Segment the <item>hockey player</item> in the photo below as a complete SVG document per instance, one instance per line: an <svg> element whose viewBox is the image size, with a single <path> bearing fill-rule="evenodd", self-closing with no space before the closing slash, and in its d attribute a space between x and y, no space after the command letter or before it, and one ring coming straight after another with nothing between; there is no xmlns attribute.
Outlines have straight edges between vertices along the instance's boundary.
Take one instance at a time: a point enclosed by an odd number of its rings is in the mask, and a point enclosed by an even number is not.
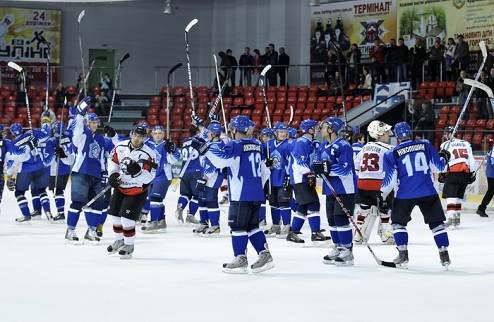
<svg viewBox="0 0 494 322"><path fill-rule="evenodd" d="M355 212L357 216L357 226L360 230L366 241L368 241L378 215L380 219L378 227L378 233L383 243L390 244L394 244L394 240L390 221L390 215L389 208L383 209L378 208L383 175L383 166L384 154L394 147L389 145L390 131L392 126L378 120L374 120L368 125L367 130L370 136L376 140L365 144L355 158L355 167L358 172L358 190L356 198ZM360 244L364 242L356 230L354 237L354 242ZM392 199L393 193L388 195L387 205L392 204Z"/></svg>
<svg viewBox="0 0 494 322"><path fill-rule="evenodd" d="M271 128L265 128L260 132L259 141L263 144L264 144L269 140L273 138L273 132ZM265 200L261 203L260 216L259 214L260 222L260 226L263 227L267 226L266 215L266 197ZM267 192L267 187L263 187L266 191L264 192ZM267 193L264 194L267 195Z"/></svg>
<svg viewBox="0 0 494 322"><path fill-rule="evenodd" d="M101 181L102 175L105 171L105 141L104 136L96 132L100 123L99 117L94 113L86 113L91 103L91 97L89 96L79 102L77 106L77 114L74 119L73 138L73 145L77 150L74 164L71 176L71 204L67 216L67 230L65 236L66 242L71 243L76 243L79 239L76 234L75 229L79 219L81 209L87 202L99 194L103 190ZM85 242L96 244L100 241L96 231L102 211L104 205L102 196L91 205L91 207L85 210L85 216L88 227L84 237Z"/></svg>
<svg viewBox="0 0 494 322"><path fill-rule="evenodd" d="M263 187L269 176L269 172L262 158L261 147L258 140L246 137L251 130L249 119L242 114L233 118L230 123L233 140L222 149L217 145L209 149L209 144L198 138L192 139L192 146L207 157L216 168L228 167L230 204L228 220L232 236L232 244L235 257L232 262L223 264L223 273L247 273L248 263L246 251L249 240L259 255L258 259L251 267L253 273L258 273L274 267L273 260L264 234L259 228L259 215L260 205L264 198Z"/></svg>
<svg viewBox="0 0 494 322"><path fill-rule="evenodd" d="M337 202L336 198L339 198L351 216L353 216L355 201L355 184L356 176L354 168L352 147L347 140L340 138L338 134L344 127L343 121L339 118L335 117L329 117L320 125L322 138L327 141L321 143L317 151L317 159L313 165L314 173L324 179L323 184L323 195L326 195L326 213L330 229L330 233L333 241L333 248L328 255L324 256L324 264L334 264L338 266L352 266L354 258L353 254L352 231L348 217L342 206ZM334 191L328 186L328 181Z"/></svg>
<svg viewBox="0 0 494 322"><path fill-rule="evenodd" d="M442 198L445 198L447 202L447 208L446 212L447 216L446 227L451 227L454 229L458 229L460 225L460 221L462 202L467 186L475 181L476 164L471 147L470 143L464 140L453 137L454 126L447 126L444 131L444 137L446 141L442 143L440 149L448 151L451 155L446 172L439 175L439 180L444 183Z"/></svg>
<svg viewBox="0 0 494 322"><path fill-rule="evenodd" d="M418 206L433 235L436 244L439 250L440 263L447 268L450 263L448 250L449 242L448 235L444 223L445 218L439 197L433 182L432 173L438 173L444 171L450 156L448 151L442 150L438 153L428 140L411 140L412 131L406 122L401 122L395 125L394 132L399 144L385 154L384 163L384 177L381 188L382 196L381 202L385 203L386 198L395 188L396 194L392 207L391 217L395 242L399 253L393 262L400 268L407 268L409 259L408 254L408 238L407 225L411 218L413 207ZM387 206L381 204L381 208Z"/></svg>
<svg viewBox="0 0 494 322"><path fill-rule="evenodd" d="M290 243L301 244L306 242L298 236L306 219L308 219L311 230L311 240L314 245L328 244L330 241L330 237L323 235L320 226L321 222L320 217L320 206L319 197L316 190L316 177L310 165L310 161L315 153L313 142L319 128L316 121L308 119L301 122L300 129L304 134L292 143L292 148L289 167L290 184L294 187L293 188L297 205L297 213L293 216L291 227L286 239Z"/></svg>
<svg viewBox="0 0 494 322"><path fill-rule="evenodd" d="M365 143L365 138L363 134L361 133L356 133L352 135L351 142L353 153L353 155L354 159L361 150L363 147Z"/></svg>
<svg viewBox="0 0 494 322"><path fill-rule="evenodd" d="M55 196L55 202L57 209L57 214L53 219L54 222L63 222L65 219L65 200L64 191L66 187L75 158L75 152L73 151L71 138L66 133L66 126L64 122L59 121L54 123L52 127L54 136L46 141L46 147L44 153L44 163L47 165L50 172L49 189L53 191Z"/></svg>
<svg viewBox="0 0 494 322"><path fill-rule="evenodd" d="M269 184L271 185L270 190L269 200L271 212L272 224L271 228L263 233L267 235L277 235L275 237L286 238L290 229L291 215L290 203L292 199L293 189L289 184L288 171L288 167L291 150L290 144L288 140L288 128L284 123L278 122L274 126L273 130L274 134L274 138L269 140L265 143L266 147L264 149L266 161L266 165L271 169ZM282 228L280 224L281 220L283 224Z"/></svg>
<svg viewBox="0 0 494 322"><path fill-rule="evenodd" d="M215 167L208 157L204 157L202 161L202 178L198 180L197 187L199 194L199 200L200 226L193 232L204 237L219 237L221 232L219 223L220 215L218 200L218 190L224 178L222 169ZM225 145L223 141L220 140L222 126L219 122L219 117L207 127L207 132L210 148L223 149ZM209 219L210 226L207 224Z"/></svg>
<svg viewBox="0 0 494 322"><path fill-rule="evenodd" d="M171 167L179 158L179 153L174 143L168 140L163 140L165 132L163 126L155 126L152 131L153 139L155 145L153 149L156 155L156 162L158 166L155 177L151 182L151 185L148 191L148 198L150 205L150 221L145 224L142 228L143 233L166 232L167 225L165 215L165 206L163 202L173 178Z"/></svg>
<svg viewBox="0 0 494 322"><path fill-rule="evenodd" d="M110 156L108 165L109 175L109 184L115 188L111 198L108 213L112 217L113 223L113 230L115 234L116 240L113 244L107 247L108 254L112 254L118 251L121 259L130 259L134 251L135 227L135 223L146 200L147 194L147 190L151 181L155 178L156 171L154 166L156 159L155 152L148 146L144 144L147 136L147 130L143 126L137 125L131 130L130 140L123 141L114 148Z"/></svg>

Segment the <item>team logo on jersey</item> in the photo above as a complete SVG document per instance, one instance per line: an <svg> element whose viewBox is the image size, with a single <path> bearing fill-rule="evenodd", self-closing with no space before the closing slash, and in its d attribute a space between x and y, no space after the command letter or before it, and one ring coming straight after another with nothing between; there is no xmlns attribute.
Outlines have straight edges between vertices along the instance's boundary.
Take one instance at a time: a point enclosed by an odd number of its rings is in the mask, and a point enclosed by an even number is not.
<svg viewBox="0 0 494 322"><path fill-rule="evenodd" d="M94 142L89 145L89 152L90 150L89 156L90 158L99 159L99 155L101 150L99 144L96 142Z"/></svg>
<svg viewBox="0 0 494 322"><path fill-rule="evenodd" d="M273 163L272 168L274 169L281 170L282 168L282 157L278 151L273 151L270 156L273 160Z"/></svg>

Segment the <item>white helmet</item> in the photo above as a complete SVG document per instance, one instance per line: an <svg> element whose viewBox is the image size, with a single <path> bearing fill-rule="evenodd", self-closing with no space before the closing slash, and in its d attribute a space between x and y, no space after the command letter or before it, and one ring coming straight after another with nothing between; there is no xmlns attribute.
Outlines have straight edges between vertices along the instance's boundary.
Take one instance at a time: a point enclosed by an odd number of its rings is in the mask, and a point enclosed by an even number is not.
<svg viewBox="0 0 494 322"><path fill-rule="evenodd" d="M369 134L372 138L377 139L387 133L387 132L393 127L381 121L375 120L368 125L367 130Z"/></svg>

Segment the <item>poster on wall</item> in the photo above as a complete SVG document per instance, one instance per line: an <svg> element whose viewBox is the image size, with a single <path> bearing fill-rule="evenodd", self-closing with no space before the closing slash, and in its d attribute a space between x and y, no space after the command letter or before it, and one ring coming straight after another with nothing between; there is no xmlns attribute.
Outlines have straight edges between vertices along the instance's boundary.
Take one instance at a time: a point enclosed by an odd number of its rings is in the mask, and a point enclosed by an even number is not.
<svg viewBox="0 0 494 322"><path fill-rule="evenodd" d="M397 10L398 32L398 37L403 37L407 46L414 46L416 38L420 38L427 48L433 46L435 37L440 37L444 45L448 38L453 38L456 43L459 34L464 35L464 40L469 46L471 57L471 61L470 70L477 70L476 63L477 59L477 55L480 51L478 45L481 40L484 40L491 50L494 39L494 5L492 0L398 0Z"/></svg>
<svg viewBox="0 0 494 322"><path fill-rule="evenodd" d="M362 1L350 1L327 4L323 4L318 7L312 7L311 12L310 43L310 60L311 64L323 64L328 54L328 51L332 49L339 52L345 57L347 57L351 44L356 44L362 53L362 63L369 62L369 53L375 40L379 41L382 44L389 44L390 39L396 38L396 0L390 1L378 1L374 2ZM325 66L311 66L311 83L316 84L325 84L324 73L326 69Z"/></svg>
<svg viewBox="0 0 494 322"><path fill-rule="evenodd" d="M13 61L27 69L27 74L31 82L46 82L46 64L49 59L53 82L58 82L58 67L60 63L61 10L34 9L18 8L10 8L0 7L0 66L2 66L2 84L14 81L17 76L16 72L9 68L5 67L9 61Z"/></svg>

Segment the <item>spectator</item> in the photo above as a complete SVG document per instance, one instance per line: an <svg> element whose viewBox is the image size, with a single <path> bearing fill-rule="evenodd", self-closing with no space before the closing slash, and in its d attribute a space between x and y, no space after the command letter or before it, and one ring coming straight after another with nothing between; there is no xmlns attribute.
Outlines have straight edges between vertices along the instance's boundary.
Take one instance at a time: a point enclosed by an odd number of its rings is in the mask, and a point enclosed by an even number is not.
<svg viewBox="0 0 494 322"><path fill-rule="evenodd" d="M406 107L403 112L402 117L403 121L404 121L409 125L412 130L414 130L416 126L419 119L419 112L416 110L415 105L413 100L409 100Z"/></svg>
<svg viewBox="0 0 494 322"><path fill-rule="evenodd" d="M385 49L386 54L385 58L387 63L389 79L389 82L396 82L397 80L397 70L396 65L397 57L396 59L397 50L398 46L396 45L396 41L393 37L392 39L391 37L389 46Z"/></svg>
<svg viewBox="0 0 494 322"><path fill-rule="evenodd" d="M491 113L488 112L488 97L487 93L483 90L477 88L476 93L477 113L477 117L478 119L482 119L491 118L490 115ZM482 70L479 79L480 82L485 84L489 86L489 77L485 71L486 70Z"/></svg>
<svg viewBox="0 0 494 322"><path fill-rule="evenodd" d="M279 60L278 53L275 49L274 43L273 45L272 43L268 45L269 51L267 58L268 58L268 63L273 67L267 72L268 86L277 86L277 73L278 69L277 65L279 65Z"/></svg>
<svg viewBox="0 0 494 322"><path fill-rule="evenodd" d="M416 38L416 44L410 48L410 56L411 78L411 85L412 89L417 90L421 82L423 82L423 64L427 56L426 49L422 46L420 38Z"/></svg>
<svg viewBox="0 0 494 322"><path fill-rule="evenodd" d="M421 106L422 107L419 113L419 117L418 122L416 126L416 130L421 131L419 134L422 138L427 140L432 141L434 126L435 117L434 110L430 102L423 102Z"/></svg>
<svg viewBox="0 0 494 322"><path fill-rule="evenodd" d="M459 74L457 73L463 70L467 71L470 60L469 45L465 42L462 40L464 39L463 35L458 35L457 40L457 42L453 58L454 60L452 64L452 68L454 75L454 76Z"/></svg>
<svg viewBox="0 0 494 322"><path fill-rule="evenodd" d="M101 89L101 92L95 96L95 107L96 111L99 116L107 116L109 113L108 109L109 105L109 100L105 91Z"/></svg>
<svg viewBox="0 0 494 322"><path fill-rule="evenodd" d="M236 79L235 75L236 73L235 72L238 66L238 64L236 58L233 56L232 51L231 49L227 49L226 53L227 57L230 61L232 68L232 73L230 77L230 83L232 88L235 87L235 79ZM226 69L223 69L226 76ZM224 62L223 64L222 62L222 66L225 66Z"/></svg>
<svg viewBox="0 0 494 322"><path fill-rule="evenodd" d="M330 95L335 96L340 96L342 95L342 91L341 89L343 85L343 81L339 72L340 71L336 71L334 76L331 82L330 89Z"/></svg>
<svg viewBox="0 0 494 322"><path fill-rule="evenodd" d="M76 81L76 93L79 93L79 90L82 88L84 88L85 79L85 75L82 73L80 73L77 80Z"/></svg>
<svg viewBox="0 0 494 322"><path fill-rule="evenodd" d="M369 56L372 60L373 56L376 60L381 66L381 70L383 70L385 61L385 47L378 41L380 40L374 40L374 47L370 49ZM381 73L382 77L383 77L382 82L385 82L384 75L384 73Z"/></svg>
<svg viewBox="0 0 494 322"><path fill-rule="evenodd" d="M435 45L431 47L430 52L428 58L429 59L428 63L429 71L431 78L431 82L434 82L439 79L437 77L439 73L440 75L440 70L442 70L442 64L445 51L445 46L441 44L440 40L436 39L434 44Z"/></svg>
<svg viewBox="0 0 494 322"><path fill-rule="evenodd" d="M398 46L397 46L395 55L397 72L398 76L398 81L400 82L404 82L408 81L408 68L409 52L408 48L404 43L404 39L399 37L398 42Z"/></svg>
<svg viewBox="0 0 494 322"><path fill-rule="evenodd" d="M349 84L359 84L359 73L361 61L361 52L356 43L353 43L350 48L348 52L348 57L347 61L349 62L348 67L348 80Z"/></svg>
<svg viewBox="0 0 494 322"><path fill-rule="evenodd" d="M250 67L254 65L254 58L255 57L250 54L250 49L249 47L245 47L245 53L240 56L239 60L240 78L239 85L243 87L243 82L245 81L246 86L251 86L252 82L252 67Z"/></svg>
<svg viewBox="0 0 494 322"><path fill-rule="evenodd" d="M338 66L337 65L337 57L335 51L331 49L327 53L327 54L326 58L324 62L326 66L326 71L324 75L326 82L327 86L330 87L331 85L331 81L334 76L336 71L337 71Z"/></svg>
<svg viewBox="0 0 494 322"><path fill-rule="evenodd" d="M253 66L254 66L252 71L253 73L253 81L252 85L256 87L258 86L259 77L261 69L262 64L261 57L259 49L254 49L254 59Z"/></svg>
<svg viewBox="0 0 494 322"><path fill-rule="evenodd" d="M285 52L285 48L280 46L279 51L279 65L281 65L278 71L280 80L280 86L288 86L287 79L287 74L290 62L290 58Z"/></svg>
<svg viewBox="0 0 494 322"><path fill-rule="evenodd" d="M57 108L65 107L66 96L67 96L66 90L63 85L62 83L59 83L57 88L55 92L55 96L54 107Z"/></svg>
<svg viewBox="0 0 494 322"><path fill-rule="evenodd" d="M456 88L455 88L458 95L459 95L458 102L459 106L464 104L467 97L470 89L469 85L464 84L464 79L467 78L467 73L465 70L461 70L459 78L457 80L456 84ZM468 117L468 114L465 115Z"/></svg>
<svg viewBox="0 0 494 322"><path fill-rule="evenodd" d="M448 43L445 49L444 55L445 59L445 61L446 81L452 81L454 80L452 70L452 66L454 54L456 46L455 42L453 38L448 38Z"/></svg>
<svg viewBox="0 0 494 322"><path fill-rule="evenodd" d="M375 56L374 55L371 59L371 67L372 87L372 94L374 91L375 85L382 82L383 70L382 64L380 64L377 60Z"/></svg>
<svg viewBox="0 0 494 322"><path fill-rule="evenodd" d="M355 96L369 94L367 95L371 95L372 85L372 77L370 73L368 68L364 67L363 70L363 75L362 73L361 78L359 81L359 85L358 85L356 90L355 91Z"/></svg>
<svg viewBox="0 0 494 322"><path fill-rule="evenodd" d="M107 73L105 73L103 77L101 79L100 86L101 90L104 90L106 97L110 100L112 96L113 87L112 82L112 81L109 74Z"/></svg>

